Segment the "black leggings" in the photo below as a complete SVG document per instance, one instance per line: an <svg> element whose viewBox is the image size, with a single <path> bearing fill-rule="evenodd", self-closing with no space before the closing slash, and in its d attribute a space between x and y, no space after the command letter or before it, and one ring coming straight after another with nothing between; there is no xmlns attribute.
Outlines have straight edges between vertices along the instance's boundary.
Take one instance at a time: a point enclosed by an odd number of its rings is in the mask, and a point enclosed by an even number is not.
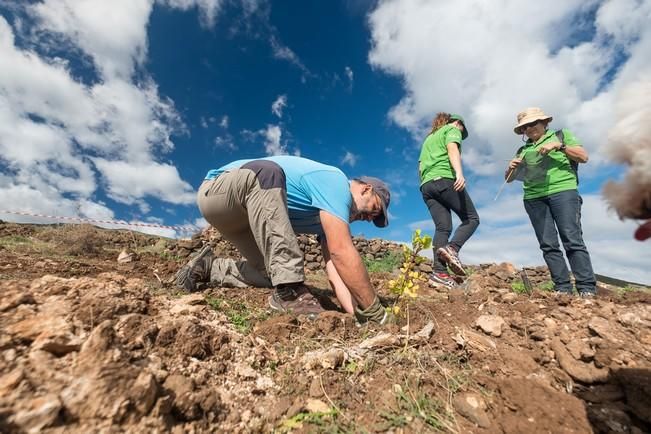
<svg viewBox="0 0 651 434"><path fill-rule="evenodd" d="M439 272L447 272L446 265L436 260L436 250L448 244L453 246L458 252L479 226L479 217L472 201L465 188L460 191L453 191L454 180L443 178L437 180L429 181L422 185L420 189L424 201L428 208L436 227L435 235L433 240L434 260L434 271ZM457 228L452 239L448 242L452 229L452 221L451 210L461 219L461 225Z"/></svg>

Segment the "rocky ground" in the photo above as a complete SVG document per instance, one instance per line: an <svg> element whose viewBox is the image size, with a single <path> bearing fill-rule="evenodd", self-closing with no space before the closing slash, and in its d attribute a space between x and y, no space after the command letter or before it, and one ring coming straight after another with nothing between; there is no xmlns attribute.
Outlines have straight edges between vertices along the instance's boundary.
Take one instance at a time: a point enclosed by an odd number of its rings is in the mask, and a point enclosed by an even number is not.
<svg viewBox="0 0 651 434"><path fill-rule="evenodd" d="M323 274L314 266L307 281L329 310L313 322L267 310L268 289L209 288L200 293L182 294L167 283L192 249L207 241L200 239L178 242L125 231L107 231L85 226L37 226L0 223L0 432L307 432L638 433L651 432L651 295L646 288L602 287L596 299L559 298L550 293L545 270L527 270L535 290L528 294L516 270L508 264L476 266L462 289L444 293L427 287L403 311L397 325L356 327L354 320L338 310ZM392 301L386 287L393 272L385 269L372 272L372 280L387 301ZM360 241L371 264L381 263L379 243ZM215 250L227 255L235 253L213 236Z"/></svg>

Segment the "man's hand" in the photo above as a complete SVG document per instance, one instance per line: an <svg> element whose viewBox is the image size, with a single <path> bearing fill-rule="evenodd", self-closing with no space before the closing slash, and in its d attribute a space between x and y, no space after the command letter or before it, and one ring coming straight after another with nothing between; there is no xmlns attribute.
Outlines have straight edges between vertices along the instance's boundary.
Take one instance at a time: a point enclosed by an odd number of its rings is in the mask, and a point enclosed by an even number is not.
<svg viewBox="0 0 651 434"><path fill-rule="evenodd" d="M551 152L555 150L558 150L563 145L559 142L550 142L540 147L537 152L542 155L546 155Z"/></svg>
<svg viewBox="0 0 651 434"><path fill-rule="evenodd" d="M355 315L360 324L363 324L369 321L376 322L380 324L385 324L393 322L393 315L385 310L385 309L380 302L378 297L376 297L373 303L366 310L361 310L358 305L355 311Z"/></svg>
<svg viewBox="0 0 651 434"><path fill-rule="evenodd" d="M466 184L465 178L464 178L463 174L457 174L453 187L455 191L460 191L464 189Z"/></svg>

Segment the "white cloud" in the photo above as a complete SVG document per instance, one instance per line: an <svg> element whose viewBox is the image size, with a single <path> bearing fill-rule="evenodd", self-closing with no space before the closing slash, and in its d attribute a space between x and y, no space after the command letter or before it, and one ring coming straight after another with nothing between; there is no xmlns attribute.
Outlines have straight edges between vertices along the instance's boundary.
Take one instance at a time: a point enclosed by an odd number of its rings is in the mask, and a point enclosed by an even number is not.
<svg viewBox="0 0 651 434"><path fill-rule="evenodd" d="M272 103L271 109L273 114L277 116L278 118L282 118L283 114L283 110L287 105L287 96L285 95L279 95L276 100Z"/></svg>
<svg viewBox="0 0 651 434"><path fill-rule="evenodd" d="M221 127L226 129L229 125L229 117L228 115L224 115L221 119L219 124L220 126Z"/></svg>
<svg viewBox="0 0 651 434"><path fill-rule="evenodd" d="M353 168L356 164L359 157L360 156L356 155L349 151L346 151L346 152L344 156L341 161L342 166L343 165L347 164Z"/></svg>
<svg viewBox="0 0 651 434"><path fill-rule="evenodd" d="M354 75L353 71L349 66L345 66L345 74L348 79L349 83L349 90L352 90L354 81Z"/></svg>
<svg viewBox="0 0 651 434"><path fill-rule="evenodd" d="M116 0L109 2L98 0L77 1L73 0L46 0L31 7L35 18L39 19L37 29L48 33L46 38L55 37L67 40L80 48L91 57L103 77L107 79L114 78L128 79L134 73L134 64L141 64L146 57L147 44L146 37L146 25L152 9L152 0Z"/></svg>
<svg viewBox="0 0 651 434"><path fill-rule="evenodd" d="M216 18L222 7L224 2L223 0L157 0L158 2L173 8L177 8L183 10L188 10L192 8L198 8L202 25L209 28L214 26Z"/></svg>
<svg viewBox="0 0 651 434"><path fill-rule="evenodd" d="M284 155L288 154L286 146L281 143L282 132L280 127L276 125L268 125L266 129L261 132L264 136L265 140L265 151L267 155Z"/></svg>
<svg viewBox="0 0 651 434"><path fill-rule="evenodd" d="M651 27L647 25L651 16L651 1L616 0L608 1L552 0L546 4L508 0L488 3L479 1L449 3L402 0L389 0L380 3L369 16L372 45L368 60L374 67L403 79L406 95L389 113L391 121L411 131L414 137L421 137L437 111L461 112L466 117L471 133L466 149L475 148L476 155L468 161L470 168L480 174L498 173L502 164L485 165L487 162L506 159L511 155L519 140L512 132L516 113L528 106L540 106L555 117L552 127L568 127L582 140L587 149L593 153L593 163L605 160L597 153L613 120L612 105L613 95L617 88L651 68ZM603 86L622 57L615 53L630 53L610 84ZM596 7L598 19L583 28L579 25ZM462 38L450 38L456 34L463 34Z"/></svg>
<svg viewBox="0 0 651 434"><path fill-rule="evenodd" d="M227 134L223 136L217 136L214 141L215 144L217 148L226 149L231 150L229 151L234 151L238 149L238 147L233 141L233 137L229 134Z"/></svg>
<svg viewBox="0 0 651 434"><path fill-rule="evenodd" d="M34 20L34 27L16 26L31 33L21 35L27 46L19 48L14 45L14 30L4 18L0 17L0 112L0 159L11 175L11 182L0 183L0 196L13 197L18 190L31 200L3 202L51 213L107 214L106 204L95 202L91 199L100 187L106 186L111 197L120 202L137 205L143 213L150 208L144 200L151 197L178 204L193 203L192 187L180 177L175 167L155 161L164 153L171 151L174 145L170 137L173 132L184 132L184 126L171 100L161 97L155 83L141 68L146 56L146 27L153 2L149 0L119 1L108 3L100 1L47 0L40 3L19 6ZM96 76L91 83L83 83L72 75L67 60L47 55L55 44L66 49L69 56L87 55L95 67ZM135 81L133 73L137 70L139 79Z"/></svg>
<svg viewBox="0 0 651 434"><path fill-rule="evenodd" d="M304 74L302 79L304 82L306 78L312 75L311 73L298 56L295 52L288 47L282 44L275 35L271 35L270 40L273 56L278 59L285 60L297 67Z"/></svg>

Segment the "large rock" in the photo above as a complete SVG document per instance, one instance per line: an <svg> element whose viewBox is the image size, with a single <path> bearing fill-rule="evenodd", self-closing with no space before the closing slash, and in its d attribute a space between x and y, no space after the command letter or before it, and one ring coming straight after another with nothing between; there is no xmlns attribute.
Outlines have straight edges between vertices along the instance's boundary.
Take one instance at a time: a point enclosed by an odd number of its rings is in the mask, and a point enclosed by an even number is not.
<svg viewBox="0 0 651 434"><path fill-rule="evenodd" d="M502 317L493 315L482 315L475 321L475 326L490 335L497 337L501 336L504 327L506 323Z"/></svg>

